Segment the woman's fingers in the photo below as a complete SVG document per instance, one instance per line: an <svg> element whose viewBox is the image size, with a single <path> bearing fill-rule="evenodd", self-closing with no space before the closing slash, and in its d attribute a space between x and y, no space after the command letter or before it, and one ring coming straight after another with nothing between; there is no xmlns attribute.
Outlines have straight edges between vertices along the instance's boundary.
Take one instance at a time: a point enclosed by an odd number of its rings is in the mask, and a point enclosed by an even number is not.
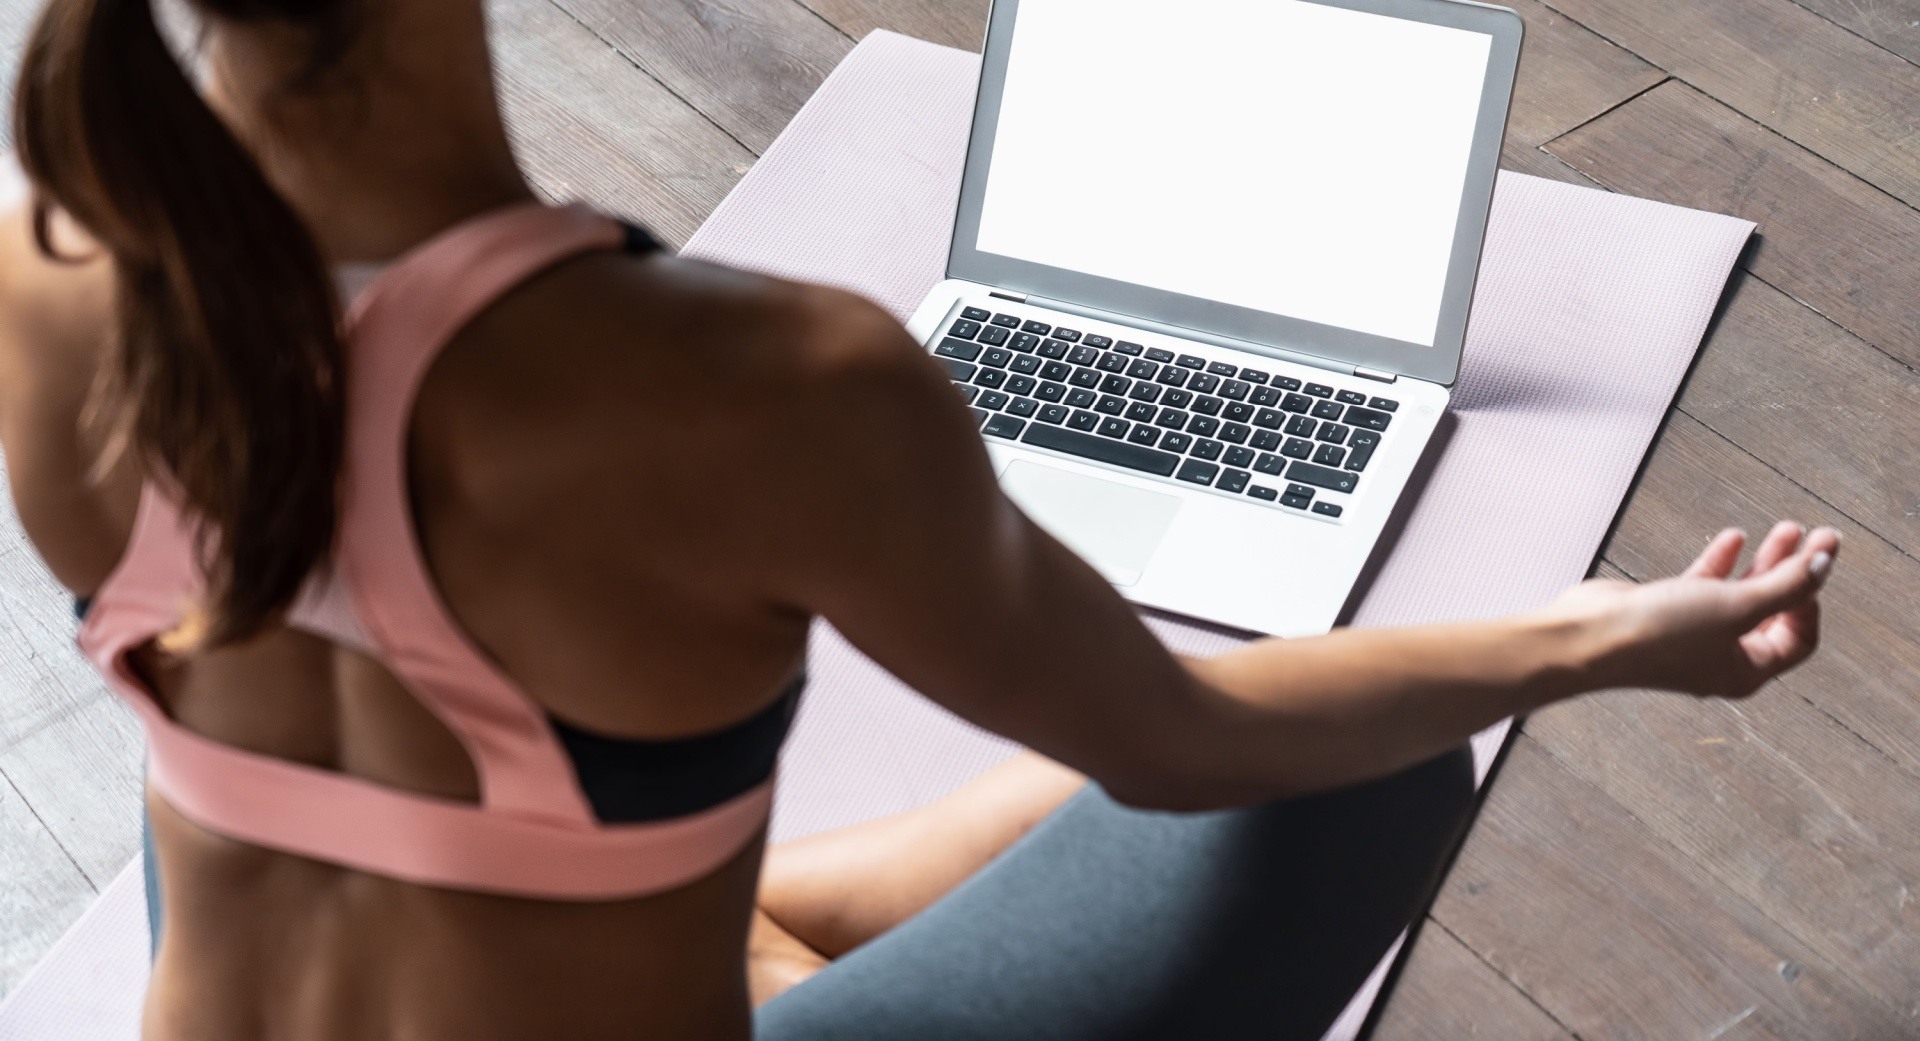
<svg viewBox="0 0 1920 1041"><path fill-rule="evenodd" d="M1804 527L1795 522L1785 520L1776 523L1763 539L1755 552L1754 558L1747 574L1756 575L1764 573L1792 555L1806 533Z"/></svg>
<svg viewBox="0 0 1920 1041"><path fill-rule="evenodd" d="M1759 571L1733 585L1733 605L1746 627L1754 627L1775 614L1795 608L1808 601L1826 580L1839 547L1839 535L1832 529L1822 527L1800 540L1797 550L1763 572Z"/></svg>
<svg viewBox="0 0 1920 1041"><path fill-rule="evenodd" d="M1799 606L1769 619L1742 638L1741 645L1752 667L1759 673L1763 683L1805 661L1817 648L1819 640L1820 606L1817 599L1810 598Z"/></svg>
<svg viewBox="0 0 1920 1041"><path fill-rule="evenodd" d="M1714 536L1693 563L1682 573L1683 577L1710 578L1724 578L1731 574L1746 540L1745 532L1730 528L1723 530Z"/></svg>

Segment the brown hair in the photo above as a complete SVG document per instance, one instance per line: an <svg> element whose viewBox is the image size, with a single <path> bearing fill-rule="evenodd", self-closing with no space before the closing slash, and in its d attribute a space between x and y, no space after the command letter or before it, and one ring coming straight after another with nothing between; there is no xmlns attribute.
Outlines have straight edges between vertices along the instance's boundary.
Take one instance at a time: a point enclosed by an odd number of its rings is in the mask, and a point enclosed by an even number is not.
<svg viewBox="0 0 1920 1041"><path fill-rule="evenodd" d="M161 34L149 0L50 0L31 36L16 91L15 127L22 164L34 187L34 232L41 252L55 256L47 223L50 206L67 213L112 255L118 332L95 394L93 414L109 433L109 453L136 451L147 474L168 480L195 517L210 596L201 622L207 644L229 643L252 635L284 609L332 546L343 435L343 364L334 288L312 235L233 132L209 109ZM338 0L208 0L202 5L221 17L307 25L327 20Z"/></svg>

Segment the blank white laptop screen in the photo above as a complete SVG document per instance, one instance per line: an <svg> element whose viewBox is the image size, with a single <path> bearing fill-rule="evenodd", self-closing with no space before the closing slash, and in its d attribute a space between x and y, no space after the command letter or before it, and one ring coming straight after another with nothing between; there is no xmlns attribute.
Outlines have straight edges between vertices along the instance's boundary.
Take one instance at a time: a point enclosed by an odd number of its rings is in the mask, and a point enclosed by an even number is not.
<svg viewBox="0 0 1920 1041"><path fill-rule="evenodd" d="M979 251L1423 345L1433 345L1491 44L1485 34L1292 0L1019 0L976 243Z"/></svg>

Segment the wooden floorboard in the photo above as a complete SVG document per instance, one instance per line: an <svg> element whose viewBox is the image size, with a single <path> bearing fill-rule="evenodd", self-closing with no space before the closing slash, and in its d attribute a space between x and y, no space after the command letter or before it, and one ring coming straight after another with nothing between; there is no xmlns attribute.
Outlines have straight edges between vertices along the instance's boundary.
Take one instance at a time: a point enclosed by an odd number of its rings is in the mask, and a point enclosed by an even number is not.
<svg viewBox="0 0 1920 1041"><path fill-rule="evenodd" d="M1528 26L1503 167L1751 218L1761 229L1673 418L1607 550L1609 573L1648 579L1673 571L1721 524L1760 525L1780 513L1841 526L1849 541L1829 596L1827 648L1807 669L1748 703L1724 704L1624 691L1531 719L1416 948L1377 1035L1383 1039L1886 1039L1920 1037L1920 482L1920 82L1920 0L1513 0ZM502 97L522 160L549 199L589 199L683 243L857 39L880 27L975 51L987 0L490 0ZM137 837L138 735L73 650L66 606L11 519L0 514L0 908L0 996L127 858ZM10 77L35 0L0 0L0 73Z"/></svg>

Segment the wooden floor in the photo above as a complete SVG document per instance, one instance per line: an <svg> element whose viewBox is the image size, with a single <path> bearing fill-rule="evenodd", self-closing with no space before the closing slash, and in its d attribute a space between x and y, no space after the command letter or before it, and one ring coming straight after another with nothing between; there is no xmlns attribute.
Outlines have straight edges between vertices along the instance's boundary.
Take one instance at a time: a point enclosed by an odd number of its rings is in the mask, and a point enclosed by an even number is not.
<svg viewBox="0 0 1920 1041"><path fill-rule="evenodd" d="M1677 569L1716 527L1788 516L1839 526L1848 538L1844 566L1830 589L1827 646L1814 664L1752 702L1734 705L1616 692L1529 721L1424 932L1378 1036L1393 1039L1870 1039L1920 1038L1920 430L1920 0L1514 0L1529 30L1504 162L1514 170L1740 215L1761 224L1697 367L1604 556L1603 571L1636 579ZM974 50L987 0L494 0L501 84L527 164L550 194L593 199L683 242L857 38L879 26ZM0 994L5 992L135 851L139 735L71 650L68 610L7 515L0 540L0 918ZM0 41L11 64L31 3L0 0Z"/></svg>

